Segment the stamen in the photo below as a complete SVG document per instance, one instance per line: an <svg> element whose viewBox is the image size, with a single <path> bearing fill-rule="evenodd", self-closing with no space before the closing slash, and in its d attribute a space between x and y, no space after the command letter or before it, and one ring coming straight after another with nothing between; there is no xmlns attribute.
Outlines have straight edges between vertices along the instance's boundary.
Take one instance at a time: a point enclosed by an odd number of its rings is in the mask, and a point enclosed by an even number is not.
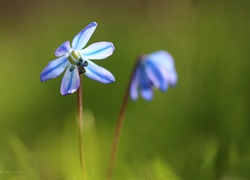
<svg viewBox="0 0 250 180"><path fill-rule="evenodd" d="M71 51L68 57L69 60L71 64L77 64L79 60L80 58L81 60L81 57L79 53L75 51Z"/></svg>
<svg viewBox="0 0 250 180"><path fill-rule="evenodd" d="M88 62L86 61L85 62L84 60L83 67L87 67L88 66Z"/></svg>
<svg viewBox="0 0 250 180"><path fill-rule="evenodd" d="M68 55L68 59L71 64L75 64L75 62L70 55L69 57Z"/></svg>
<svg viewBox="0 0 250 180"><path fill-rule="evenodd" d="M75 66L73 64L70 68L70 72L72 72L75 68Z"/></svg>
<svg viewBox="0 0 250 180"><path fill-rule="evenodd" d="M80 75L86 72L85 66L86 67L88 66L88 62L83 60L80 54L76 51L71 51L68 57L68 59L72 65L70 68L70 72L72 72L76 67L76 66L72 64L76 64Z"/></svg>
<svg viewBox="0 0 250 180"><path fill-rule="evenodd" d="M86 71L84 67L80 66L78 67L79 73L80 75L85 73Z"/></svg>
<svg viewBox="0 0 250 180"><path fill-rule="evenodd" d="M74 51L71 52L71 53L73 57L77 60L79 58L79 54L78 56L77 53Z"/></svg>
<svg viewBox="0 0 250 180"><path fill-rule="evenodd" d="M83 59L82 61L81 57L77 63L77 66L82 66Z"/></svg>

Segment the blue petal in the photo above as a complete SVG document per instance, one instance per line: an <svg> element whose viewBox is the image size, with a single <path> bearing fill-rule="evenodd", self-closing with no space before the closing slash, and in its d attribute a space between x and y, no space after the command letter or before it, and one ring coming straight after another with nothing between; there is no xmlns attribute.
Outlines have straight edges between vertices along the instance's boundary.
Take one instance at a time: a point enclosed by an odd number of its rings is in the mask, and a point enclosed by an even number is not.
<svg viewBox="0 0 250 180"><path fill-rule="evenodd" d="M140 78L140 70L139 66L138 66L135 71L134 76L133 74L132 80L130 86L130 95L132 99L133 100L137 100L138 96L138 89Z"/></svg>
<svg viewBox="0 0 250 180"><path fill-rule="evenodd" d="M177 82L178 78L178 76L175 69L171 69L166 72L168 72L167 81L171 84L169 85L175 86Z"/></svg>
<svg viewBox="0 0 250 180"><path fill-rule="evenodd" d="M97 23L95 22L90 23L88 26L87 26L75 36L72 42L72 48L76 50L79 50L83 48L87 43L95 30L97 26Z"/></svg>
<svg viewBox="0 0 250 180"><path fill-rule="evenodd" d="M163 74L165 79L172 85L175 85L177 82L178 77L175 69L173 57L167 52L162 50L163 51L158 51L147 56L148 61L151 61L153 63L158 64L157 66L165 69L165 71L163 70L161 70L162 74Z"/></svg>
<svg viewBox="0 0 250 180"><path fill-rule="evenodd" d="M61 56L63 57L57 58L57 59L50 62L49 63L45 68L40 75L40 79L42 83L43 82L50 79L55 78L61 74L65 69L68 64L68 61L66 56Z"/></svg>
<svg viewBox="0 0 250 180"><path fill-rule="evenodd" d="M72 93L73 93L78 90L80 83L79 75L77 67L72 71L70 71L70 67L72 66L69 65L65 72L64 76L62 80L61 87L60 91L62 95L66 95Z"/></svg>
<svg viewBox="0 0 250 180"><path fill-rule="evenodd" d="M83 58L90 59L103 59L108 57L113 54L114 49L115 49L113 44L110 42L96 42L98 43L94 43L84 49L79 51Z"/></svg>
<svg viewBox="0 0 250 180"><path fill-rule="evenodd" d="M147 76L147 75L144 69L142 69L140 79L140 85L141 95L145 100L149 101L153 98L153 94L152 83Z"/></svg>
<svg viewBox="0 0 250 180"><path fill-rule="evenodd" d="M110 83L115 81L115 79L113 75L107 70L99 66L92 62L87 60L88 64L88 67L87 65L85 75L92 79L100 82L105 84Z"/></svg>
<svg viewBox="0 0 250 180"><path fill-rule="evenodd" d="M151 62L153 61L145 61L145 69L148 76L148 77L154 85L156 87L163 91L166 91L168 86L167 80L164 75L168 72L167 71L163 66L160 66L156 63Z"/></svg>
<svg viewBox="0 0 250 180"><path fill-rule="evenodd" d="M66 54L68 51L69 53L70 48L71 50L70 46L70 42L68 41L65 42L61 45L59 46L55 52L55 56L59 57Z"/></svg>
<svg viewBox="0 0 250 180"><path fill-rule="evenodd" d="M167 68L168 69L173 68L174 66L174 61L172 56L167 52L163 50L159 51L152 53L146 57L150 60L148 61L151 61L156 62L161 64L163 66Z"/></svg>

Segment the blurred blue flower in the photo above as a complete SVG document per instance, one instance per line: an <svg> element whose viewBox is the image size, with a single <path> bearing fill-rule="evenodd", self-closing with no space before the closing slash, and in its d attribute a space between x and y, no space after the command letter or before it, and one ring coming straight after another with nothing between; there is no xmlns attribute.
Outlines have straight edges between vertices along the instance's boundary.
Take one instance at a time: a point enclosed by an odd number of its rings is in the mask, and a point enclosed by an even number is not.
<svg viewBox="0 0 250 180"><path fill-rule="evenodd" d="M141 95L145 100L150 101L153 97L153 88L155 87L159 89L163 92L167 90L169 85L174 86L177 82L177 74L174 65L174 61L172 57L168 52L162 50L150 54L141 56L137 63L136 68L134 72L130 86L130 95L132 99L132 100L136 100L138 97L138 88L139 90Z"/></svg>
<svg viewBox="0 0 250 180"><path fill-rule="evenodd" d="M93 63L90 59L98 60L106 58L113 54L114 48L113 44L110 42L100 42L94 43L83 49L89 40L95 30L97 26L97 22L92 22L76 35L73 40L71 46L69 41L64 42L61 46L59 46L55 52L55 54L58 58L48 63L48 64L42 72L40 76L41 82L54 78L58 76L65 70L64 76L62 80L60 91L62 95L66 95L70 93L74 93L79 88L80 82L79 75L84 74L90 78L105 84L107 83L114 82L115 80L114 76L107 70Z"/></svg>

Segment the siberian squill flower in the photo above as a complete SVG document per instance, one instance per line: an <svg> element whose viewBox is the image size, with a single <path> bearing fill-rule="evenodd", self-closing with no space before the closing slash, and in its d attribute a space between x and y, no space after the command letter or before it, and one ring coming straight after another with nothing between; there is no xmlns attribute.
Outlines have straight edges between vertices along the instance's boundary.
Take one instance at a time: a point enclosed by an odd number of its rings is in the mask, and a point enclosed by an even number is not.
<svg viewBox="0 0 250 180"><path fill-rule="evenodd" d="M97 60L103 59L108 57L113 54L114 49L114 45L110 42L100 42L94 43L85 48L84 48L87 43L95 30L97 26L97 22L92 22L76 35L73 40L71 44L67 41L60 45L55 52L55 54L58 58L48 63L48 64L42 72L40 78L41 82L54 78L58 77L64 70L65 72L62 81L60 91L62 95L66 95L70 93L74 93L78 89L80 84L80 80L79 75L84 74L90 78L105 84L107 83L114 82L115 80L114 76L107 70L93 63L90 59Z"/></svg>
<svg viewBox="0 0 250 180"><path fill-rule="evenodd" d="M139 89L141 95L145 100L149 101L152 99L153 95L153 91L154 87L164 92L167 90L169 85L174 86L177 82L177 74L174 65L174 61L172 57L168 52L162 50L150 54L141 56L139 60L138 61L136 68L133 75L130 87L130 95L132 99L132 100L136 100L138 97L138 91Z"/></svg>

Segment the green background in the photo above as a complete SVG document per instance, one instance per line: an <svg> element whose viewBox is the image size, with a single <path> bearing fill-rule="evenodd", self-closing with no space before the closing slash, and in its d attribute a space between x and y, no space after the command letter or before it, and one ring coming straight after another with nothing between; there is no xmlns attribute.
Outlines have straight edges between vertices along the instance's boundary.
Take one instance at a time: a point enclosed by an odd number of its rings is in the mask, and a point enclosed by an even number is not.
<svg viewBox="0 0 250 180"><path fill-rule="evenodd" d="M0 179L46 179L57 180L62 179L77 180L82 179L78 154L78 142L76 122L76 94L61 96L59 91L62 76L44 83L40 82L40 74L49 61L55 59L54 52L58 46L67 40L72 41L73 37L90 22L95 21L99 24L88 44L100 41L112 41L116 48L113 55L107 59L95 62L112 72L116 79L115 83L105 85L83 76L84 132L84 149L88 180L103 180L106 176L109 155L117 117L130 74L137 56L143 53L147 54L162 49L171 53L174 57L179 78L177 86L169 89L165 94L155 89L153 101L147 102L141 98L137 101L129 101L114 177L115 180L162 180L171 179L175 180L250 179L250 120L250 86L249 82L250 62L250 11L249 13L250 1L216 0L139 0L117 1L113 0L101 1L58 1L36 1L26 0L0 2L0 138Z"/></svg>

